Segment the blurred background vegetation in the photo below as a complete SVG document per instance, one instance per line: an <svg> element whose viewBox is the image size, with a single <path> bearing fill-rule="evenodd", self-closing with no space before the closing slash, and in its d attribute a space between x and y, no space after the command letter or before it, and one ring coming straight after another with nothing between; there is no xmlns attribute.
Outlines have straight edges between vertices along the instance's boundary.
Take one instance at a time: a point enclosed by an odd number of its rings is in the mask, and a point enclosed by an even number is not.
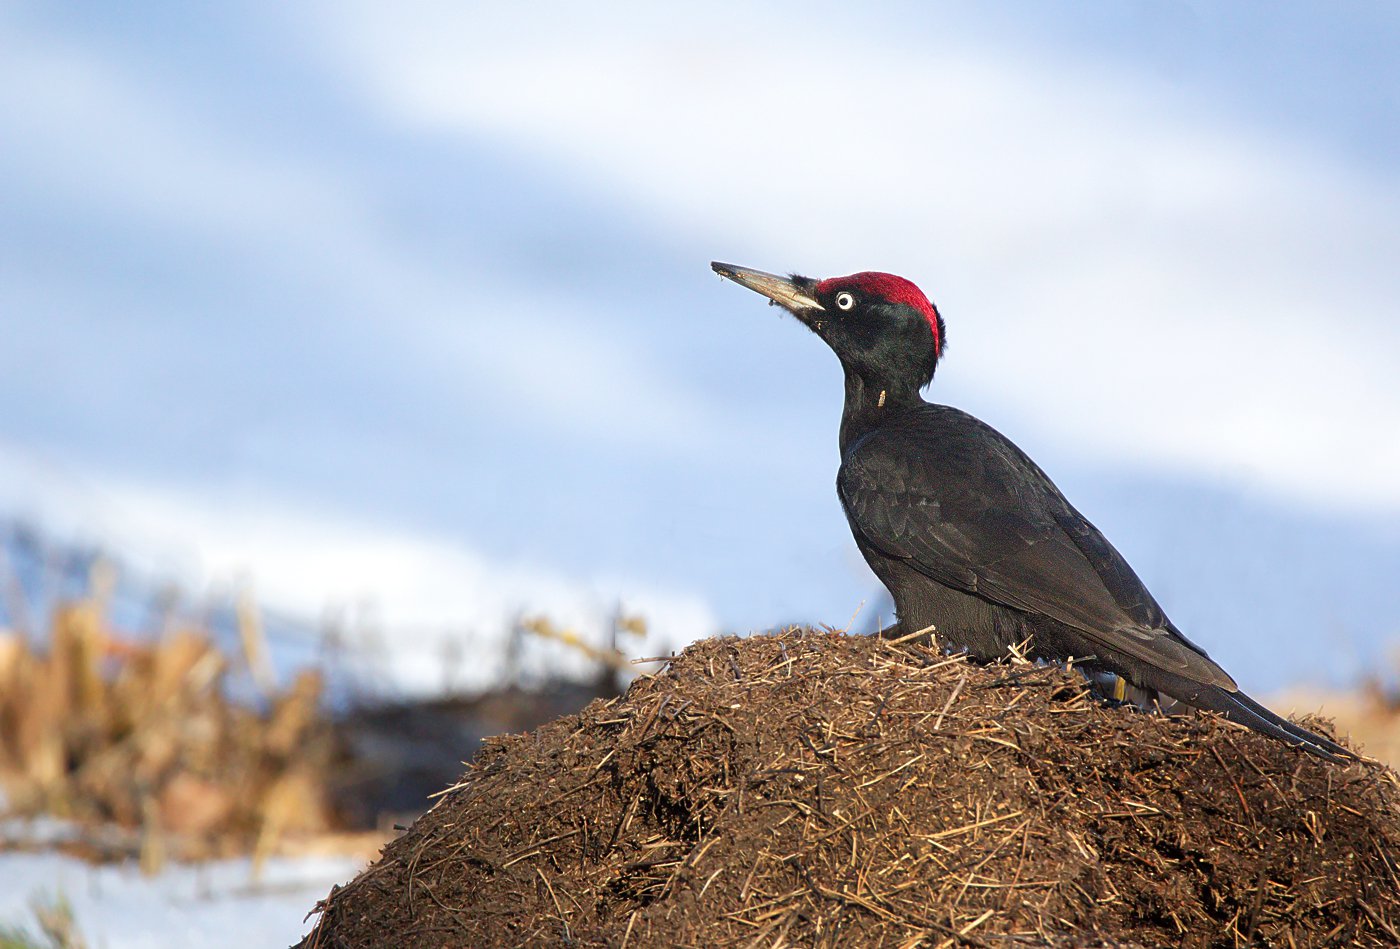
<svg viewBox="0 0 1400 949"><path fill-rule="evenodd" d="M151 873L167 861L253 854L256 868L269 854L330 847L366 852L429 805L430 795L453 783L484 737L523 730L618 692L632 675L656 664L634 662L620 650L647 632L641 617L615 613L613 646L599 647L542 616L520 616L505 646L508 675L488 689L465 692L452 688L451 667L483 658L444 650L444 689L431 697L405 698L390 683L357 675L364 661L343 661L345 654L391 648L392 630L307 629L262 608L248 588L193 592L137 574L105 551L59 544L29 526L12 522L0 527L4 625L0 630L0 797L8 816L48 815L73 822L49 843L96 860L136 860ZM580 654L594 672L581 678L553 669L548 661L521 668L520 654L528 641L568 659ZM22 846L33 828L20 823L0 845ZM305 661L286 665L299 649Z"/></svg>

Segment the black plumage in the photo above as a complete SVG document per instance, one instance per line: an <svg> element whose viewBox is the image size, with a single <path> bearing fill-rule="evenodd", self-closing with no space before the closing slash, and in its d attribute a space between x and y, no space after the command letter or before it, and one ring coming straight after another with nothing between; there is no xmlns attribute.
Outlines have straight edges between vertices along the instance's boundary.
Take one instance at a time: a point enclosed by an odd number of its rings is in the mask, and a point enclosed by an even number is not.
<svg viewBox="0 0 1400 949"><path fill-rule="evenodd" d="M845 370L846 395L841 424L838 493L860 551L894 598L901 634L930 629L942 644L986 661L1001 658L1024 644L1031 656L1116 674L1151 697L1162 695L1211 711L1328 759L1355 757L1340 745L1275 715L1242 693L1228 674L1176 628L1122 556L1065 498L1043 471L1005 436L959 409L925 402L919 391L931 381L947 338L941 316L914 284L889 274L865 273L819 281L797 276L787 278L717 262L714 270L785 307L832 346Z"/></svg>

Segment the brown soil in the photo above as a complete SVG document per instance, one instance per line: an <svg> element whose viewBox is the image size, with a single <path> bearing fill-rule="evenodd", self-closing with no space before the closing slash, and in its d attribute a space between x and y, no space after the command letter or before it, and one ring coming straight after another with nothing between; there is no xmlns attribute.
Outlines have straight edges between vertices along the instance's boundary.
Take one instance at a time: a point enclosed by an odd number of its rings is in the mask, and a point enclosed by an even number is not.
<svg viewBox="0 0 1400 949"><path fill-rule="evenodd" d="M1073 673L1037 666L977 666L921 648L844 635L793 631L781 635L705 641L690 647L661 674L636 681L626 694L526 733L491 742L462 779L370 868L329 896L304 947L575 945L579 946L1396 946L1400 938L1400 778L1375 764L1332 765L1208 716L1173 719L1102 706Z"/></svg>

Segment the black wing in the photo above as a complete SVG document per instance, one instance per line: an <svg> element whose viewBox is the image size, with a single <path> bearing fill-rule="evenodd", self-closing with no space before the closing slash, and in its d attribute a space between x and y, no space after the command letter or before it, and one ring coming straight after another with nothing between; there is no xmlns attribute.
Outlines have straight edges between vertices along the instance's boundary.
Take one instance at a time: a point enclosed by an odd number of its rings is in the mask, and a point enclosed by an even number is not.
<svg viewBox="0 0 1400 949"><path fill-rule="evenodd" d="M1235 682L1200 649L1176 631L1138 577L1102 534L1075 510L1039 468L1002 434L964 412L944 406L928 405L897 418L853 444L844 455L837 488L853 528L885 555L903 560L937 582L1019 610L1045 615L1073 628L1104 649L1201 684L1236 692Z"/></svg>

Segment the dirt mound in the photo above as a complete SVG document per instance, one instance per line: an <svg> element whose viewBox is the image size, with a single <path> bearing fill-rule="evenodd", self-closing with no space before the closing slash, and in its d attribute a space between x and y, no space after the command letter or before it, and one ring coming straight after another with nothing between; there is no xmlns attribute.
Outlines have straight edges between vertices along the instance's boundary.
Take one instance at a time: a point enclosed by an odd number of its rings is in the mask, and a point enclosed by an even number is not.
<svg viewBox="0 0 1400 949"><path fill-rule="evenodd" d="M305 947L553 945L596 946L1007 946L1392 946L1400 944L1400 784L1394 772L1368 765L1335 766L1209 717L1172 720L1105 707L1085 695L1078 675L1036 666L977 666L927 650L838 634L791 632L782 635L702 641L622 696L489 746L454 789L354 881L332 892Z"/></svg>

